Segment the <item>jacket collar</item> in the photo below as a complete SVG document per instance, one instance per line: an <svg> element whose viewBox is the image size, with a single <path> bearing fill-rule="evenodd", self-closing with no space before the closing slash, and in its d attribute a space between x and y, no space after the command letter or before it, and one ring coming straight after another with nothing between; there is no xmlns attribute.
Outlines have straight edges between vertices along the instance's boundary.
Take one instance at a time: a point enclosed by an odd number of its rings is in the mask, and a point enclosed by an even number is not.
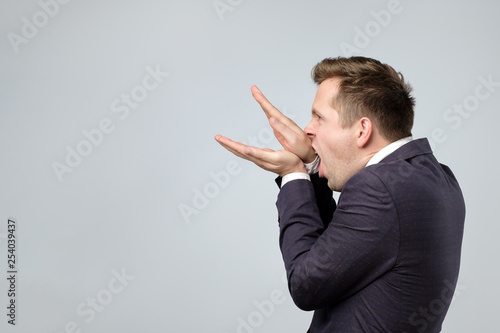
<svg viewBox="0 0 500 333"><path fill-rule="evenodd" d="M416 157L416 156L428 154L432 154L432 150L429 143L427 138L420 138L422 139L417 139L410 142L404 145L380 161L380 163L388 163L393 162L399 160L404 160Z"/></svg>

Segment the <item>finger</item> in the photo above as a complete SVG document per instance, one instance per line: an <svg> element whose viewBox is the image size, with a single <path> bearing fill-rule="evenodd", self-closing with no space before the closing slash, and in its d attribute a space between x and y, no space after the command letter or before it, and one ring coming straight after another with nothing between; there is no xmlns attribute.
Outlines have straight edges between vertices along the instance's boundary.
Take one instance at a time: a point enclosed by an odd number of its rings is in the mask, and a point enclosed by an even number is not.
<svg viewBox="0 0 500 333"><path fill-rule="evenodd" d="M289 119L284 115L275 107L272 104L264 95L258 88L258 87L254 85L254 86L251 87L252 94L255 100L258 102L268 118L273 117L282 119Z"/></svg>
<svg viewBox="0 0 500 333"><path fill-rule="evenodd" d="M296 134L284 123L277 119L273 117L271 117L270 119L269 117L269 122L272 129L277 132L281 135L285 137Z"/></svg>
<svg viewBox="0 0 500 333"><path fill-rule="evenodd" d="M298 135L295 131L282 122L275 118L270 118L270 124L274 132L275 136L280 143L284 148L290 148L297 139ZM302 130L301 133L302 135Z"/></svg>
<svg viewBox="0 0 500 333"><path fill-rule="evenodd" d="M263 162L267 162L261 160L263 156L268 159L270 156L262 153L263 152L269 153L274 151L267 148L263 149L256 147L248 146L242 143L234 141L228 138L218 134L215 138L222 146L237 156L250 161L260 166Z"/></svg>
<svg viewBox="0 0 500 333"><path fill-rule="evenodd" d="M238 156L243 158L248 159L248 158L244 152L245 150L248 146L244 145L243 143L237 142L234 141L228 138L221 135L216 135L215 140L225 148L234 154Z"/></svg>
<svg viewBox="0 0 500 333"><path fill-rule="evenodd" d="M249 157L249 160L262 167L269 169L270 166L275 165L277 156L275 151L270 149L262 149L254 147L247 147L245 150L245 155Z"/></svg>
<svg viewBox="0 0 500 333"><path fill-rule="evenodd" d="M228 150L236 154L242 154L239 152L245 148L242 147L243 143L236 142L228 138L221 135L217 135L215 138L218 143Z"/></svg>
<svg viewBox="0 0 500 333"><path fill-rule="evenodd" d="M254 99L258 102L268 118L268 119L272 118L276 118L291 129L297 132L302 132L302 129L292 120L279 111L276 107L274 107L259 89L257 86L253 85L251 88Z"/></svg>
<svg viewBox="0 0 500 333"><path fill-rule="evenodd" d="M234 141L221 135L216 135L215 138L221 145L236 155L252 162L263 169L276 173L280 175L288 173L289 165L294 160L286 156L290 152L282 151L276 151L266 148L259 148L245 145L245 144Z"/></svg>
<svg viewBox="0 0 500 333"><path fill-rule="evenodd" d="M270 102L264 95L257 86L253 85L251 89L254 99L258 102L268 118L272 117L281 118L286 118L277 108L273 106Z"/></svg>

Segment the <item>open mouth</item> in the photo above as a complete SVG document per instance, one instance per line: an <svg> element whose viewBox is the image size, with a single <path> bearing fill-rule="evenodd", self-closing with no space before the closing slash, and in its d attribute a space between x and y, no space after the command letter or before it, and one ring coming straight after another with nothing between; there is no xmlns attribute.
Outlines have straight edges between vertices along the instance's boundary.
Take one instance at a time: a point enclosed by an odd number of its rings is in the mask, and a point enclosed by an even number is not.
<svg viewBox="0 0 500 333"><path fill-rule="evenodd" d="M324 177L324 171L322 170L323 168L323 162L320 155L314 146L313 144L312 146L313 150L314 150L319 158L318 173L319 177Z"/></svg>

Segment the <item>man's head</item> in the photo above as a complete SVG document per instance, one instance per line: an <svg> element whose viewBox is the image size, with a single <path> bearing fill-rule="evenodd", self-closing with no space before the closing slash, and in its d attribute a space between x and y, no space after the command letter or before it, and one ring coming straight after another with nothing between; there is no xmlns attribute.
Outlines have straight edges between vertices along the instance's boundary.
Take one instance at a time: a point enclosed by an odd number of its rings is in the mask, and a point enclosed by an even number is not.
<svg viewBox="0 0 500 333"><path fill-rule="evenodd" d="M320 175L328 178L329 187L339 192L350 177L363 168L371 157L387 144L411 135L414 116L414 100L411 94L411 87L404 81L403 76L391 67L376 60L362 57L342 58L326 58L314 67L312 73L313 79L319 87L313 104L312 119L305 131L313 143L313 147L321 158Z"/></svg>

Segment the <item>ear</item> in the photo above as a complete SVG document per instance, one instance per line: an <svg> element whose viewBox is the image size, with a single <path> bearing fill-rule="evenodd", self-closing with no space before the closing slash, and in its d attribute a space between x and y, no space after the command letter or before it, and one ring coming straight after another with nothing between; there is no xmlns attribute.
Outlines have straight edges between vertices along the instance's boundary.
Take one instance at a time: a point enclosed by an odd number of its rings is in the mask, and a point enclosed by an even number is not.
<svg viewBox="0 0 500 333"><path fill-rule="evenodd" d="M356 135L357 145L360 149L361 148L365 147L369 142L372 137L373 132L374 128L373 127L373 123L370 119L366 117L362 117L358 122L356 130Z"/></svg>

